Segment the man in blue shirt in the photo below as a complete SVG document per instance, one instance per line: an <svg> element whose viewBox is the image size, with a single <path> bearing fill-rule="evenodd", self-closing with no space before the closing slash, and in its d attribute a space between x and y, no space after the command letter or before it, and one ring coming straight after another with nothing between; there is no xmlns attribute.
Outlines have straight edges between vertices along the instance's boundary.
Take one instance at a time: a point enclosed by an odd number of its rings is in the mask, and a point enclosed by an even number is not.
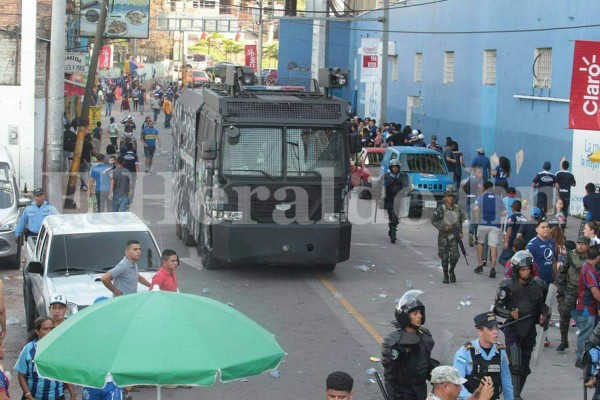
<svg viewBox="0 0 600 400"><path fill-rule="evenodd" d="M124 389L117 386L112 381L108 381L104 388L100 389L89 387L84 387L82 392L82 396L84 400L121 400L125 399L125 393Z"/></svg>
<svg viewBox="0 0 600 400"><path fill-rule="evenodd" d="M551 166L551 162L547 161L543 163L543 171L539 172L534 178L532 184L532 188L537 189L536 200L536 206L542 210L542 216L545 216L548 210L549 206L553 204L553 196L555 188L557 184L556 176L550 172Z"/></svg>
<svg viewBox="0 0 600 400"><path fill-rule="evenodd" d="M549 285L549 284L554 282L554 272L556 264L556 258L555 254L556 246L554 240L549 237L549 223L545 220L542 219L538 221L536 228L537 236L530 240L527 245L527 249L532 255L539 270L539 277Z"/></svg>
<svg viewBox="0 0 600 400"><path fill-rule="evenodd" d="M34 197L34 201L24 209L23 213L19 219L15 235L18 238L22 233L26 236L37 236L38 233L43 221L47 216L59 214L56 208L45 201L45 195L42 188L35 188L33 192Z"/></svg>
<svg viewBox="0 0 600 400"><path fill-rule="evenodd" d="M495 278L496 274L495 267L497 259L497 247L500 243L501 229L500 231L501 221L501 217L506 214L506 210L500 197L493 193L493 183L490 181L485 181L483 185L484 192L475 202L473 209L474 213L479 213L479 223L477 231L477 243L478 267L473 271L476 273L483 273L484 248L484 244L488 244L490 250L491 262L491 269L489 275L490 278Z"/></svg>
<svg viewBox="0 0 600 400"><path fill-rule="evenodd" d="M518 233L520 225L527 222L528 220L521 212L521 203L518 199L512 202L511 210L511 214L507 217L505 225L504 245L499 260L499 265L505 265L508 260L514 255L513 245Z"/></svg>
<svg viewBox="0 0 600 400"><path fill-rule="evenodd" d="M477 149L477 154L472 161L471 168L481 168L483 173L483 180L486 181L488 180L491 172L491 164L489 158L485 156L485 151L482 147Z"/></svg>
<svg viewBox="0 0 600 400"><path fill-rule="evenodd" d="M111 177L110 173L112 170L112 165L106 163L106 158L104 154L98 154L96 157L98 164L93 167L90 173L90 177L88 185L91 188L95 180L95 192L93 195L90 190L89 197L96 196L97 212L107 212L111 210L110 200L109 198L111 182Z"/></svg>
<svg viewBox="0 0 600 400"><path fill-rule="evenodd" d="M142 143L144 144L145 164L146 169L145 170L146 173L151 172L152 168L153 157L156 149L156 142L160 147L160 141L159 134L158 130L154 127L153 121L148 121L147 126L142 132L141 139Z"/></svg>
<svg viewBox="0 0 600 400"><path fill-rule="evenodd" d="M600 221L600 193L596 192L596 186L591 182L585 185L585 189L587 194L583 197L583 204L586 211L587 209L587 221Z"/></svg>
<svg viewBox="0 0 600 400"><path fill-rule="evenodd" d="M487 376L491 378L494 386L494 394L493 399L498 399L501 392L505 400L513 400L513 387L510 373L508 357L504 345L498 343L498 323L493 311L475 316L474 321L479 338L465 344L455 353L453 365L467 381L463 385L459 397L466 400L479 386L481 379Z"/></svg>

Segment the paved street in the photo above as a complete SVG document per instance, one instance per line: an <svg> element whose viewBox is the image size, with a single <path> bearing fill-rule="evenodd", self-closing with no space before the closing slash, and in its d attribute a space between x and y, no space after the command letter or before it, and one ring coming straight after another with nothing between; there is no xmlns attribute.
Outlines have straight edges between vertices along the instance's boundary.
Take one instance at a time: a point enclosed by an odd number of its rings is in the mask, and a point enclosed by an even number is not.
<svg viewBox="0 0 600 400"><path fill-rule="evenodd" d="M165 399L324 399L325 376L335 370L345 370L355 378L355 399L382 399L378 386L364 371L372 366L381 371L380 364L369 360L380 355L378 341L392 329L388 324L394 317L394 301L410 288L421 289L426 293L426 325L437 338L445 331L452 333L449 358L458 347L474 337L473 316L489 310L501 278L490 279L485 275L475 275L472 270L476 265L475 249L469 248L469 267L461 257L457 270L458 284L444 285L436 254L436 232L427 220L416 223L400 223L399 240L395 245L389 243L384 212L380 210L375 225L369 212L374 203L352 196L351 203L355 221L361 219L370 222L354 225L350 260L338 266L334 273L320 274L310 269L295 267L288 268L248 266L212 271L204 270L195 248L187 248L176 238L171 209L171 144L170 129L163 129L161 115L158 126L163 144L155 156L155 174L144 174L142 165L132 210L150 224L161 249L174 248L183 260L178 272L181 291L200 295L205 287L209 290L205 295L223 302L228 302L273 333L287 354L279 369L282 375L275 379L268 373L240 382L217 384L213 388L167 389L162 392ZM563 355L556 352L559 336L556 313L548 335L551 343L527 383L522 396L528 400L581 398L581 370L574 368L575 327L570 332L571 346ZM5 277L8 317L24 321L20 271L4 270ZM11 371L20 350L26 341L23 321L8 327L4 365ZM133 399L155 399L153 389L142 389ZM576 222L572 221L568 239L574 239ZM139 132L143 119L139 113L134 115ZM13 377L14 395L20 392ZM354 268L365 264L369 269L365 271ZM460 301L471 301L471 306L461 306ZM108 126L108 118L103 118L103 127ZM88 207L83 197L78 202ZM119 122L122 116L117 113L115 117Z"/></svg>

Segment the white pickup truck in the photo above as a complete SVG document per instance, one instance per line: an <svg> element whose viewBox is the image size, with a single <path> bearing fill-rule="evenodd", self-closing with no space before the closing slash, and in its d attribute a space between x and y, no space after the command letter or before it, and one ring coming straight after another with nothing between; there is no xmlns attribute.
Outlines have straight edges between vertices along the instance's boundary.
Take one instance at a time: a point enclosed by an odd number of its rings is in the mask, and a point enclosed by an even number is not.
<svg viewBox="0 0 600 400"><path fill-rule="evenodd" d="M141 274L149 281L161 265L161 253L149 228L135 215L129 212L116 213L63 214L46 217L37 237L28 238L25 251L24 286L23 286L27 328L32 330L35 317L48 315L48 305L50 297L56 293L64 293L68 302L68 315L73 315L81 309L93 303L95 299L102 296L111 297L112 293L106 289L100 280L101 276L116 265L125 255L125 245L128 240L136 240L140 242L143 254L137 264ZM139 285L138 290L149 290L145 286Z"/></svg>

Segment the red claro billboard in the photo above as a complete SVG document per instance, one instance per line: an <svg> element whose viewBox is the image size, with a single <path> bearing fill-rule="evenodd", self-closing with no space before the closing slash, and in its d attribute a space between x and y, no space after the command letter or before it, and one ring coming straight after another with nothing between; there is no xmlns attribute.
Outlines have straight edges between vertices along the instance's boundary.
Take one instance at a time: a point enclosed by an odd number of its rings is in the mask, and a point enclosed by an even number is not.
<svg viewBox="0 0 600 400"><path fill-rule="evenodd" d="M600 42L594 41L575 41L571 86L570 96L569 119L569 128L573 129L590 130L600 130Z"/></svg>

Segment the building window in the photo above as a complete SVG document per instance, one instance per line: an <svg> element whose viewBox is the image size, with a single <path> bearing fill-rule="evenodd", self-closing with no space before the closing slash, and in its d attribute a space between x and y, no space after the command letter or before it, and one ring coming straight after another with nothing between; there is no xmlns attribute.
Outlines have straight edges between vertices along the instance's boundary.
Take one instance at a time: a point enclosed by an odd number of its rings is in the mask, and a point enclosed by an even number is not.
<svg viewBox="0 0 600 400"><path fill-rule="evenodd" d="M446 84L450 84L454 82L454 52L452 51L446 51L444 57L444 72L443 83Z"/></svg>
<svg viewBox="0 0 600 400"><path fill-rule="evenodd" d="M533 84L535 88L544 88L548 89L551 88L552 62L552 48L536 48L534 55L535 56L533 66L534 75Z"/></svg>
<svg viewBox="0 0 600 400"><path fill-rule="evenodd" d="M496 60L497 50L484 50L483 55L483 85L496 85Z"/></svg>
<svg viewBox="0 0 600 400"><path fill-rule="evenodd" d="M414 66L414 82L421 82L422 80L422 68L423 54L421 53L415 53Z"/></svg>

